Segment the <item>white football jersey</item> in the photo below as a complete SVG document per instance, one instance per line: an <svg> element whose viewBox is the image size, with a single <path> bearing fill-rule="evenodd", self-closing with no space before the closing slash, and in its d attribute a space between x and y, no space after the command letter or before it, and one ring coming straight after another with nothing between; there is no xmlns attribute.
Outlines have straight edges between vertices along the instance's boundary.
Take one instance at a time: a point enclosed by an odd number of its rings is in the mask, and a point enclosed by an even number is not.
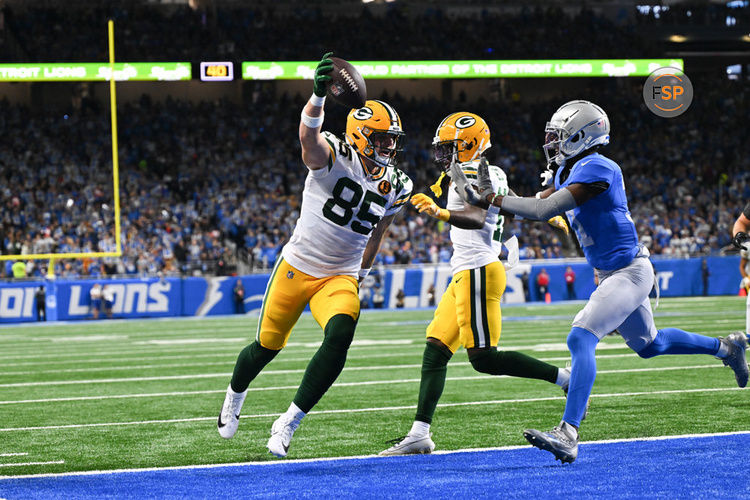
<svg viewBox="0 0 750 500"><path fill-rule="evenodd" d="M310 170L306 178L300 215L291 238L282 251L282 256L289 264L303 272L317 278L336 275L346 275L357 276L360 269L363 253L374 226L384 217L397 213L411 196L412 180L401 171L392 167L386 168L375 178L369 178L359 156L347 143L328 132L323 132L324 136L329 145L331 152L328 165L319 170Z"/></svg>
<svg viewBox="0 0 750 500"><path fill-rule="evenodd" d="M453 274L463 270L474 269L498 261L502 248L502 236L504 220L504 216L487 211L484 228L474 230L464 229L452 226L450 230L450 235L453 247L453 254L451 258L451 265ZM507 195L509 190L506 176L502 169L490 164L489 169L493 187L499 195ZM451 212L464 210L464 203L451 183L449 190L446 208ZM461 165L463 170L470 182L475 182L477 177L477 168L479 164L479 160L471 162L467 162Z"/></svg>

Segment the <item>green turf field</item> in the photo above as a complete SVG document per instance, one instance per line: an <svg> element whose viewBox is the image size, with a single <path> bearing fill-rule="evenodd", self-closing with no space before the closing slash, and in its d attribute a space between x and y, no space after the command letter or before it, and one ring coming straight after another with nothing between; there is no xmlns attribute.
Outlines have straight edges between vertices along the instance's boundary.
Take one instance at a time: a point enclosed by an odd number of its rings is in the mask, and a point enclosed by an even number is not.
<svg viewBox="0 0 750 500"><path fill-rule="evenodd" d="M204 319L107 321L0 328L0 475L10 475L274 460L264 448L272 421L289 406L307 362L321 341L322 332L310 315L303 315L284 350L251 385L237 435L231 440L221 439L216 430L216 420L238 351L255 335L256 318L239 316ZM406 434L412 422L418 390L425 329L432 311L401 311L397 312L363 312L343 375L300 426L291 444L289 459L374 454L386 447L385 441ZM644 361L627 349L619 336L609 336L598 346L598 373L588 417L581 429L582 441L602 439L750 430L750 393L737 388L732 371L710 356L666 356ZM441 450L527 444L520 433L527 427L547 428L559 422L565 404L559 387L535 380L490 377L474 372L461 349L449 365L446 387L433 424L433 439ZM500 348L520 350L562 367L569 359L565 341L571 320L583 303L506 307ZM676 326L716 337L744 327L744 297L662 299L656 313L658 327Z"/></svg>

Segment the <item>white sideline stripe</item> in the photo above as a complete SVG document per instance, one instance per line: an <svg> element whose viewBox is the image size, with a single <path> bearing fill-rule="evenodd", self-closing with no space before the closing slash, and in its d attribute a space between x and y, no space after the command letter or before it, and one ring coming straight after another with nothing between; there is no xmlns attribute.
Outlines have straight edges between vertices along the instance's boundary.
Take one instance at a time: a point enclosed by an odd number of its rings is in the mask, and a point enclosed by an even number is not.
<svg viewBox="0 0 750 500"><path fill-rule="evenodd" d="M230 467L261 466L283 466L287 464L297 464L368 459L387 460L400 460L406 456L381 456L376 455L364 455L299 459L277 460L192 465L105 470L78 471L59 473L25 474L26 475L4 476L0 475L0 480L80 476L107 475L126 473L156 472L160 471L197 470ZM735 431L729 432L698 434L689 434L666 436L655 436L601 440L597 441L581 442L582 447L621 443L636 442L664 441L680 439L696 439L727 436L734 436L749 435L750 431ZM434 451L432 455L448 455L464 453L477 453L497 451L509 451L529 448L531 445L514 445L508 446L481 448L468 448L453 450L444 450Z"/></svg>
<svg viewBox="0 0 750 500"><path fill-rule="evenodd" d="M14 463L0 464L0 468L3 467L18 467L23 466L46 465L59 464L63 464L66 462L63 460L59 460L57 461L35 462L18 463ZM0 475L0 479L5 479L6 477ZM14 476L9 476L12 477Z"/></svg>
<svg viewBox="0 0 750 500"><path fill-rule="evenodd" d="M127 426L138 425L184 423L211 421L217 420L215 415L210 417L199 417L176 419L150 420L123 422L112 422L81 424L73 424L27 427L0 428L0 432L29 431L82 428ZM704 392L715 392L738 391L743 389L736 388L713 388L622 393L598 394L592 394L591 398L609 398L675 394L699 393ZM441 408L450 407L475 406L550 401L562 399L563 396L483 401L475 401L455 403L443 403L437 405ZM417 408L417 405L405 405L403 406L381 407L350 409L339 409L315 411L310 411L307 415L318 414L367 413L371 412L412 410ZM278 417L278 413L267 414L241 415L241 419Z"/></svg>
<svg viewBox="0 0 750 500"><path fill-rule="evenodd" d="M29 454L27 453L20 452L18 453L0 453L0 457L23 456L27 456Z"/></svg>
<svg viewBox="0 0 750 500"><path fill-rule="evenodd" d="M217 390L186 391L153 393L140 393L117 395L83 396L11 401L0 401L0 405L39 403L97 400L155 397L165 397L225 393L225 389ZM705 368L724 368L720 365L707 365L676 367L659 367L635 369L600 370L596 374L608 374L688 369ZM336 383L334 387L347 387L422 382L418 377L410 379L403 379ZM481 379L488 380L499 377L491 375L476 375L472 376L446 377L446 381L454 381L477 380ZM253 388L249 388L249 392L257 392L279 390L289 390L298 389L297 385L292 386L276 386ZM470 365L470 363L462 363L462 365ZM454 366L460 364L455 362ZM508 376L499 376L503 378Z"/></svg>
<svg viewBox="0 0 750 500"><path fill-rule="evenodd" d="M174 380L197 379L228 377L230 373L210 373L206 374L171 375L159 376L79 380L65 380L34 382L24 382L0 384L0 388L26 387L56 385L71 385L105 383L137 382L150 381ZM723 366L718 364L700 365L669 367L660 367L614 370L600 370L596 374L641 372L709 368L717 368ZM358 371L371 371L411 368L421 368L421 364L382 365L344 368L345 372ZM287 374L304 373L305 369L269 370L261 373L268 374ZM462 366L471 366L470 362L457 362L450 365L455 367Z"/></svg>

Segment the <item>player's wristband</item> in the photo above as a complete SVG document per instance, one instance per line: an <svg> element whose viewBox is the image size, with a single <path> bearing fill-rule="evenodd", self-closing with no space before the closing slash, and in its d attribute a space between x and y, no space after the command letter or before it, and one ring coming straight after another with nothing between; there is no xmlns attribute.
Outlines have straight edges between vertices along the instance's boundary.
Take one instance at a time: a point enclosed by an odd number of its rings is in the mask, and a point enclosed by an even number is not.
<svg viewBox="0 0 750 500"><path fill-rule="evenodd" d="M313 93L309 100L310 104L316 107L323 107L326 99L326 96L317 96L317 95Z"/></svg>
<svg viewBox="0 0 750 500"><path fill-rule="evenodd" d="M450 211L446 209L442 208L440 208L436 216L436 218L444 222L448 222L450 217Z"/></svg>
<svg viewBox="0 0 750 500"><path fill-rule="evenodd" d="M366 278L370 272L371 270L371 268L364 268L359 270L358 275L360 281Z"/></svg>
<svg viewBox="0 0 750 500"><path fill-rule="evenodd" d="M324 113L317 117L312 117L308 115L303 111L301 114L301 120L303 124L312 129L316 129L321 127L323 123L324 119Z"/></svg>

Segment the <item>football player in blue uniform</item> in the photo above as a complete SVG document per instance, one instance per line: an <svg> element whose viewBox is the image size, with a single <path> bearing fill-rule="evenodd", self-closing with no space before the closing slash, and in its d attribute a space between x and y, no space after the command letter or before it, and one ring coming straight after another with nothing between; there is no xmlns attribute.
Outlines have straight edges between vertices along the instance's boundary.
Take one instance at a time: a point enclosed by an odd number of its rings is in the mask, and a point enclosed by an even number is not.
<svg viewBox="0 0 750 500"><path fill-rule="evenodd" d="M524 431L525 438L534 446L553 453L556 459L569 463L576 459L578 451L578 431L596 375L595 349L599 341L611 331L617 330L630 348L643 358L666 354L705 354L715 356L733 369L738 385L745 388L748 380L748 366L745 355L747 341L743 332L735 332L723 338L714 338L687 332L676 328L656 329L648 294L655 285L655 277L647 249L639 244L637 233L628 208L622 172L617 163L598 152L609 143L610 122L606 114L599 106L587 101L577 100L566 103L555 112L546 126L544 150L550 165L554 167L554 185L536 196L527 198L500 196L490 187L486 171L479 171L479 187L473 188L461 178L459 189L467 202L484 207L495 205L505 212L536 220L546 220L555 215L565 214L576 235L587 260L598 273L600 283L585 306L575 317L567 341L572 356L572 369L565 411L561 423L548 432L531 429ZM451 177L459 180L463 172L456 168Z"/></svg>

